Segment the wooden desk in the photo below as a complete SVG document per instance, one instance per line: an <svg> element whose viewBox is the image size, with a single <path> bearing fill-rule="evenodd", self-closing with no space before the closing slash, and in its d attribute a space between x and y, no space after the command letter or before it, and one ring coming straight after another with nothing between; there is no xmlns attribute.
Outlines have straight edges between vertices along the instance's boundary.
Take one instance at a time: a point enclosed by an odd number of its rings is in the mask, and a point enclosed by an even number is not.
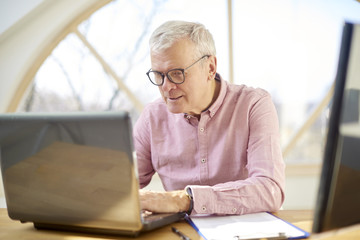
<svg viewBox="0 0 360 240"><path fill-rule="evenodd" d="M38 230L34 229L31 223L22 224L18 221L13 221L8 217L6 209L2 208L0 211L0 239L13 240L23 239L26 240L92 240L102 240L117 239L134 240L134 238L119 236L93 235L79 233L52 231ZM203 240L192 227L185 222L178 222L151 232L142 234L136 240L151 239L179 240L180 238L171 232L171 225L177 228L193 240ZM311 231L312 223L312 211L302 210L283 210L276 213L277 216L307 231ZM333 232L315 235L311 235L310 239L316 239L333 240L337 239L346 240L350 239L353 240L360 240L360 227L358 224L357 226L348 228Z"/></svg>
<svg viewBox="0 0 360 240"><path fill-rule="evenodd" d="M200 240L202 239L192 227L185 222L178 222L151 232L145 233L136 238L120 236L94 235L80 233L66 232L42 230L37 230L34 228L32 223L28 223L22 224L18 221L15 221L9 218L7 213L7 209L2 208L0 211L0 239L9 240L79 240L107 240L111 239L128 240L141 240L145 239L149 240L154 239L179 240L180 238L171 231L171 225L177 228L193 240Z"/></svg>

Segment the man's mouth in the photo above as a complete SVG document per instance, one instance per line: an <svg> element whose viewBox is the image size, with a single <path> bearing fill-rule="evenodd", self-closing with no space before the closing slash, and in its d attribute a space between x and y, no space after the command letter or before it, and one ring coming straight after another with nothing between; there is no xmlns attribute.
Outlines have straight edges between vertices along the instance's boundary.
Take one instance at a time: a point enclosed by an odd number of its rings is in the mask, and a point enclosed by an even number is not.
<svg viewBox="0 0 360 240"><path fill-rule="evenodd" d="M175 101L181 98L183 96L179 96L177 97L168 97L169 100L174 101Z"/></svg>

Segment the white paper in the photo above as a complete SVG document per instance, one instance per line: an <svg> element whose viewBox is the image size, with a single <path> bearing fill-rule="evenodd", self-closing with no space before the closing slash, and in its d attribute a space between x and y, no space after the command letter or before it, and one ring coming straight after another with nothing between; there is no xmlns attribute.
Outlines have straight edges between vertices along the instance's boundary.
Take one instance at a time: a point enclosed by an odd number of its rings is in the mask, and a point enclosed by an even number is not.
<svg viewBox="0 0 360 240"><path fill-rule="evenodd" d="M220 216L191 216L192 221L198 229L201 234L208 240L228 240L242 239L278 237L279 235L284 235L288 238L300 237L301 236L306 236L306 232L300 230L294 226L268 213L264 212L265 213L258 213L242 215Z"/></svg>

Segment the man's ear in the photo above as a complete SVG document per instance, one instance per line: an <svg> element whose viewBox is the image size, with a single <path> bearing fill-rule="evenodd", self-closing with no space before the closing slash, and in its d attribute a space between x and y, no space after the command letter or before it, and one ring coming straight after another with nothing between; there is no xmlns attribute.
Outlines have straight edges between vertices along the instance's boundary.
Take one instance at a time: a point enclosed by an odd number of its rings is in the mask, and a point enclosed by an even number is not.
<svg viewBox="0 0 360 240"><path fill-rule="evenodd" d="M215 77L216 72L217 68L217 60L216 56L213 56L211 55L208 60L209 71L209 75L208 80L213 80Z"/></svg>

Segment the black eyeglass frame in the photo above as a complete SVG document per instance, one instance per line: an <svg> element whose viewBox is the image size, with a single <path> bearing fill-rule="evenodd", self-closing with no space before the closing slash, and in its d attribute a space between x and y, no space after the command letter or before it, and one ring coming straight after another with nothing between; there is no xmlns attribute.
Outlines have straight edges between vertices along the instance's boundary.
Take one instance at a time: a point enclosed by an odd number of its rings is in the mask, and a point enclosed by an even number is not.
<svg viewBox="0 0 360 240"><path fill-rule="evenodd" d="M148 77L151 83L157 86L161 86L164 84L165 76L169 79L169 81L175 84L181 84L185 82L185 71L189 69L189 68L193 66L201 60L205 58L205 57L209 57L212 55L204 55L189 66L185 68L178 68L172 69L168 71L165 73L157 71L153 71L150 69L146 74ZM169 74L169 73L173 71L181 71L183 75L183 81L181 82L174 82ZM150 73L153 73L151 72L155 73L160 74L161 78L162 76L162 80L159 84L153 81L150 76Z"/></svg>

